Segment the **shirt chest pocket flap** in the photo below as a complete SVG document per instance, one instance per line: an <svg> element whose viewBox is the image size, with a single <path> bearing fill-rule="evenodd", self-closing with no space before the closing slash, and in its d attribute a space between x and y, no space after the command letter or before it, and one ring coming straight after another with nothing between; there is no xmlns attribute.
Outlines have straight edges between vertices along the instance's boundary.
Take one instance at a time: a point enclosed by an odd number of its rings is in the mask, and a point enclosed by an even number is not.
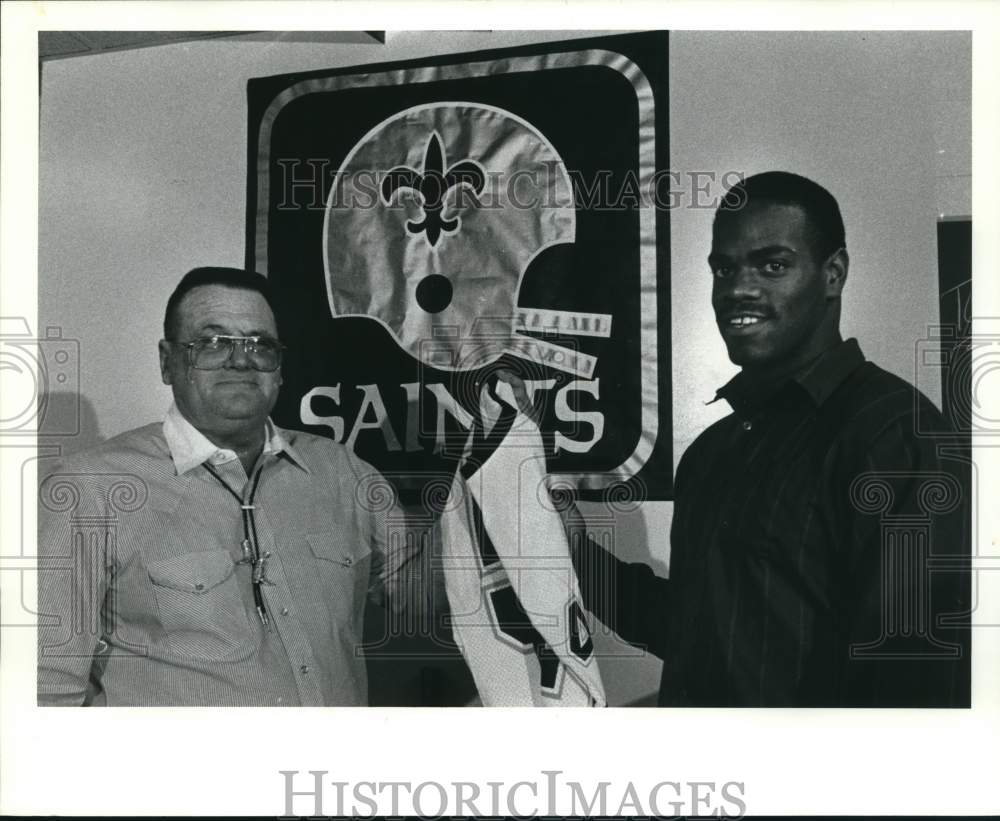
<svg viewBox="0 0 1000 821"><path fill-rule="evenodd" d="M309 546L309 551L315 559L317 580L324 589L320 594L332 610L335 622L349 621L354 618L356 607L372 594L372 568L368 558L376 555L371 552L371 547L354 533L346 534L341 532L327 531L323 533L306 533L306 542Z"/></svg>
<svg viewBox="0 0 1000 821"><path fill-rule="evenodd" d="M340 624L353 622L359 615L358 609L371 594L370 587L372 581L369 557L373 555L369 545L354 534L328 531L320 533L315 532L306 534L305 540L314 559L316 580L323 588L320 594L330 610L334 621Z"/></svg>
<svg viewBox="0 0 1000 821"><path fill-rule="evenodd" d="M167 640L173 652L184 657L198 657L213 660L228 660L246 656L252 651L252 633L235 573L235 564L229 553L220 549L188 553L147 563L147 570L154 589L160 621L165 629Z"/></svg>
<svg viewBox="0 0 1000 821"><path fill-rule="evenodd" d="M227 552L219 550L210 550L184 554L167 559L149 562L147 567L150 578L154 585L197 595L208 593L228 580L235 571L235 563Z"/></svg>
<svg viewBox="0 0 1000 821"><path fill-rule="evenodd" d="M314 557L324 563L331 563L345 569L357 568L371 555L370 547L360 538L348 536L338 532L328 531L327 532L306 534L305 539Z"/></svg>

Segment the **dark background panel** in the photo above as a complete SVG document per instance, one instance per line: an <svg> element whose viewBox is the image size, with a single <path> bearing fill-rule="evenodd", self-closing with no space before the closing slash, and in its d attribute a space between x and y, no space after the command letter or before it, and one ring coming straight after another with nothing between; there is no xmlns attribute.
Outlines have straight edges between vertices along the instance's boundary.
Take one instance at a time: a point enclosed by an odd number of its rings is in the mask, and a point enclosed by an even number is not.
<svg viewBox="0 0 1000 821"><path fill-rule="evenodd" d="M287 104L275 120L271 136L268 268L279 291L279 322L288 350L284 392L274 415L279 424L300 428L299 401L310 386L342 384L339 411L350 427L363 398L353 385L378 383L397 436L407 411L401 382L440 382L450 386L466 377L423 367L398 347L387 330L371 319L329 318L322 247L323 209L313 207L313 194L300 188L296 208L277 209L284 172L278 160L326 160L327 187L345 156L369 129L401 110L424 103L457 100L484 103L508 110L534 125L550 140L570 171L586 184L608 174L604 207L577 207L577 240L564 259L530 268L522 285L520 304L614 314L615 332L612 340L578 338L569 342L599 357L595 376L601 379L601 401L577 393L582 411L599 407L605 416L605 436L588 454L550 454L550 471L607 471L626 461L641 437L638 215L634 206L613 207L616 195L638 171L638 108L632 86L618 73L604 68L585 66L523 74L509 74L389 87L310 93ZM669 254L666 213L658 212L660 394L659 435L652 459L643 472L644 497L669 498L672 471L669 363ZM666 34L653 33L417 61L429 64L598 46L625 53L642 67L656 90L658 137L657 166L666 166ZM379 432L366 430L358 439L356 450L383 471L394 474L453 468L454 455L434 452L430 436L422 437L423 453L387 453ZM252 156L262 114L276 95L303 79L387 68L372 66L254 80L249 84ZM249 175L248 254L252 263L256 212L256 175ZM420 411L426 430L433 430L434 409L429 401ZM564 384L567 374L546 368L544 375ZM310 427L314 433L330 434L326 427Z"/></svg>

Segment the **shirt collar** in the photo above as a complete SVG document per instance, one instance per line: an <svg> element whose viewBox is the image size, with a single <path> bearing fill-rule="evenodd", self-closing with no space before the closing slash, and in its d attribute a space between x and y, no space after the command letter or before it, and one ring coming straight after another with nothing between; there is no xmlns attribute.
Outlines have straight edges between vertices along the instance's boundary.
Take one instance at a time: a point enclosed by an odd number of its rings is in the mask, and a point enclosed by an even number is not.
<svg viewBox="0 0 1000 821"><path fill-rule="evenodd" d="M789 383L798 384L819 407L846 378L864 362L865 358L856 339L851 338L830 348L805 370L787 379L761 386L750 384L742 371L718 390L712 402L724 398L738 413L758 407Z"/></svg>
<svg viewBox="0 0 1000 821"><path fill-rule="evenodd" d="M223 464L239 458L233 450L218 447L193 426L183 415L177 407L176 403L172 403L166 414L163 425L163 431L177 474L181 475L206 462L214 466ZM284 454L306 472L310 472L308 466L295 449L287 436L287 432L279 428L268 418L265 422L265 441L263 453L273 455Z"/></svg>

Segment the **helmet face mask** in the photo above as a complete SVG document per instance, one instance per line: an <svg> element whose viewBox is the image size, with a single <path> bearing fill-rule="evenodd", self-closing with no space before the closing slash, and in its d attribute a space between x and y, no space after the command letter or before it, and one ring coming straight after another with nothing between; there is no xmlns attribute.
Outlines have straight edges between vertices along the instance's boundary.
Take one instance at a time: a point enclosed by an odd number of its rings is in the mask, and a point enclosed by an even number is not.
<svg viewBox="0 0 1000 821"><path fill-rule="evenodd" d="M476 369L490 364L514 346L520 286L528 265L546 249L575 242L576 219L572 188L565 165L548 140L530 124L499 108L471 103L449 102L421 105L397 113L368 132L351 151L339 169L327 203L324 230L324 255L328 298L332 316L370 316L388 329L401 348L425 365L452 371Z"/></svg>

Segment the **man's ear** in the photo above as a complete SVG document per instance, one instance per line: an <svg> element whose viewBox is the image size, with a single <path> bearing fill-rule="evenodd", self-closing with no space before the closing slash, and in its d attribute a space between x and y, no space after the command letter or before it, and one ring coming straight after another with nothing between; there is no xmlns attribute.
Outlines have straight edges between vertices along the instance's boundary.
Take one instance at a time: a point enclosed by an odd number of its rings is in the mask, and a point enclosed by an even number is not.
<svg viewBox="0 0 1000 821"><path fill-rule="evenodd" d="M828 257L823 269L827 297L832 299L840 297L848 275L849 259L848 253L845 248L840 248Z"/></svg>
<svg viewBox="0 0 1000 821"><path fill-rule="evenodd" d="M169 359L172 352L170 347L170 343L161 339L158 344L159 361L161 373L161 377L163 384L168 385L172 384L172 378L169 366Z"/></svg>

